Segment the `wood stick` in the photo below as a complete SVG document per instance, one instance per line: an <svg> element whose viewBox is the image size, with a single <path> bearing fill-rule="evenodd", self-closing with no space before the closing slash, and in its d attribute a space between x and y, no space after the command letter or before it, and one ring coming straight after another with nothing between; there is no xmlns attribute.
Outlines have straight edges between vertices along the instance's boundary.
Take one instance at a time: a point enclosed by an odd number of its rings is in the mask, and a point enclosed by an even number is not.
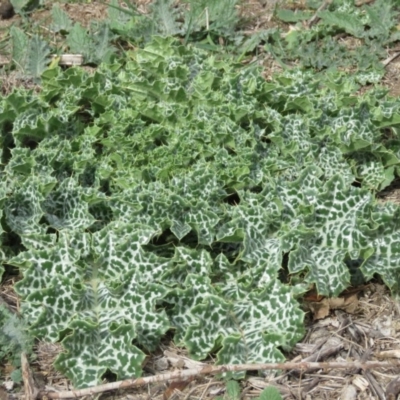
<svg viewBox="0 0 400 400"><path fill-rule="evenodd" d="M361 7L360 6L368 4L373 2L375 0L359 0L355 2L355 6L357 7Z"/></svg>
<svg viewBox="0 0 400 400"><path fill-rule="evenodd" d="M384 66L385 67L400 55L400 52L397 52L387 58L386 60L382 61L382 63Z"/></svg>
<svg viewBox="0 0 400 400"><path fill-rule="evenodd" d="M372 361L362 362L358 361L346 362L294 362L280 363L258 364L243 364L233 365L207 366L199 368L185 370L181 370L142 378L134 378L100 385L93 387L68 391L57 392L46 390L40 392L39 396L46 396L50 399L75 398L91 395L113 390L118 390L141 386L148 384L168 381L169 380L183 380L192 377L204 375L209 375L227 372L267 370L286 370L299 369L305 371L315 369L351 369L356 368L360 369L391 368L400 368L400 360L394 360L392 361Z"/></svg>
<svg viewBox="0 0 400 400"><path fill-rule="evenodd" d="M21 358L22 376L24 385L25 399L28 400L33 400L37 399L39 392L40 391L36 388L34 380L29 365L25 352L21 353Z"/></svg>
<svg viewBox="0 0 400 400"><path fill-rule="evenodd" d="M332 0L325 0L317 10L315 14L311 17L307 23L308 28L309 28L313 25L318 22L320 18L319 18L318 14L319 12L324 10L327 6L331 4Z"/></svg>

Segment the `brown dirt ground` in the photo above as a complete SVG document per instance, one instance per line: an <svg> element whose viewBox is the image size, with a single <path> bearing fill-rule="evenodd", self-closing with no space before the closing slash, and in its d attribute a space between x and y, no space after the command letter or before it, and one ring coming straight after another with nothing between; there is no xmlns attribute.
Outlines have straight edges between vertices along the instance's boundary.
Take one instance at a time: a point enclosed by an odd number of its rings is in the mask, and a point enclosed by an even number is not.
<svg viewBox="0 0 400 400"><path fill-rule="evenodd" d="M307 332L302 342L296 345L292 352L286 354L288 361L345 361L359 360L368 361L400 358L400 303L390 296L388 289L381 282L375 281L361 288L357 288L330 302L326 300L307 298L303 306L307 312ZM254 399L267 385L275 385L280 391L284 399L308 400L337 399L345 400L394 399L398 396L389 397L385 393L390 382L396 382L400 369L392 368L366 371L358 370L316 370L303 372L289 371L277 376L260 376L251 373L241 384L243 388L242 399ZM153 384L142 388L104 394L100 396L105 399L148 400L169 400L210 399L224 395L224 382L210 376L193 380L176 388L170 383ZM37 358L31 365L37 387L59 390L70 390L70 382L53 368L52 363L61 350L59 345L38 342L35 351ZM150 356L144 368L144 377L194 365L188 358L184 350L175 347L173 343L164 343L157 354ZM271 14L276 0L245 0L240 11L245 20L245 29L249 33L272 26ZM106 17L106 5L94 0L88 4L59 4L73 20L87 26L91 21ZM394 96L400 95L400 59L396 59L388 65L384 82ZM19 301L12 289L15 277L7 277L0 287L0 299L6 302L16 312L19 308ZM396 181L380 195L381 201L391 201L400 204L400 182ZM281 68L266 54L260 56L267 80ZM24 391L17 387L9 391L0 386L0 400L24 398ZM49 7L31 15L44 32L50 17ZM18 15L0 22L0 41L10 25L22 23ZM13 76L9 78L6 89L3 82L3 93L21 82ZM151 0L136 0L140 11L145 13ZM288 7L304 7L304 1L286 0ZM9 376L10 366L0 366L1 375ZM28 87L32 82L21 83ZM204 362L212 363L211 359Z"/></svg>

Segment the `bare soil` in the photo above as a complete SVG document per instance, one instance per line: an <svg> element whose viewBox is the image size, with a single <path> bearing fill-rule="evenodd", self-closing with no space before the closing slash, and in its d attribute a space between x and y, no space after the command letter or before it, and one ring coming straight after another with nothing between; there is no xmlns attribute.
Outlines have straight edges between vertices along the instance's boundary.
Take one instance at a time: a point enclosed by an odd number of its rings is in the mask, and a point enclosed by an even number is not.
<svg viewBox="0 0 400 400"><path fill-rule="evenodd" d="M364 286L345 293L338 299L324 299L307 295L303 305L307 315L306 334L302 342L296 345L292 352L286 354L288 361L348 361L357 360L368 361L400 358L400 305L397 299L392 298L383 283L377 280ZM397 379L400 371L394 367L383 370L328 370L290 371L276 376L251 374L241 384L243 388L242 399L252 399L259 395L266 386L275 385L280 391L284 399L308 400L337 399L345 400L396 399L400 389ZM150 400L169 400L210 399L224 395L225 383L212 376L179 383L168 382L117 393L101 394L103 399ZM58 390L71 390L70 382L55 370L52 364L61 350L60 345L38 342L35 351L37 358L31 365L37 387ZM183 349L176 348L171 341L162 344L158 353L150 355L144 367L144 376L157 374L195 365ZM249 33L272 27L277 23L272 20L273 9L277 0L248 0L239 8L244 20L244 29ZM87 27L92 21L107 17L107 6L102 2L94 0L86 4L59 4L73 20ZM392 95L400 95L400 58L388 64L384 84L389 88ZM19 309L19 299L12 290L16 277L8 276L0 286L0 296L16 313ZM396 181L380 195L380 201L390 201L400 204L400 182ZM24 398L23 387L0 386L0 400ZM280 69L279 65L265 53L260 58L267 80ZM30 18L45 30L50 21L50 2L47 8L33 13ZM22 24L21 17L16 15L11 18L0 20L0 40L7 35L7 28L14 24ZM13 87L22 83L11 74L7 79L3 79L3 94ZM287 7L304 8L304 1L286 0ZM151 0L137 0L140 12L146 12ZM0 374L8 379L12 371L9 365L0 366ZM24 82L27 87L33 82ZM210 358L206 363L214 363Z"/></svg>

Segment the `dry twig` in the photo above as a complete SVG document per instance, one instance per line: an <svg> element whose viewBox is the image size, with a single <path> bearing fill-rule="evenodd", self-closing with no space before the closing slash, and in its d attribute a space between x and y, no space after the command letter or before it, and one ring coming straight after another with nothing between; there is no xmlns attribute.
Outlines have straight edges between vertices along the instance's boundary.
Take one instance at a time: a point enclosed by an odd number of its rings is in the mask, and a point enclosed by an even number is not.
<svg viewBox="0 0 400 400"><path fill-rule="evenodd" d="M39 391L36 387L34 381L29 365L26 354L22 352L21 357L22 376L24 385L25 399L28 400L34 400L38 397Z"/></svg>
<svg viewBox="0 0 400 400"><path fill-rule="evenodd" d="M359 0L355 2L355 6L357 7L361 7L360 6L368 4L373 2L375 0Z"/></svg>
<svg viewBox="0 0 400 400"><path fill-rule="evenodd" d="M318 15L318 13L326 8L332 1L333 0L325 0L317 10L315 14L311 17L307 23L307 25L309 28L313 25L318 22L320 18Z"/></svg>
<svg viewBox="0 0 400 400"><path fill-rule="evenodd" d="M395 59L399 56L400 56L400 52L397 52L395 53L386 59L387 60L382 61L383 66L385 67Z"/></svg>
<svg viewBox="0 0 400 400"><path fill-rule="evenodd" d="M305 371L312 369L350 369L355 368L364 369L389 368L400 367L400 361L385 361L381 362L377 361L362 362L358 361L348 362L300 362L296 363L292 362L282 363L256 364L223 365L219 366L207 366L200 368L177 371L148 377L132 379L127 379L122 381L114 382L84 389L59 392L45 390L40 392L39 395L44 396L50 399L73 398L96 394L113 390L118 390L141 386L148 384L173 380L182 380L196 376L217 374L227 372L264 370L284 370L299 369Z"/></svg>

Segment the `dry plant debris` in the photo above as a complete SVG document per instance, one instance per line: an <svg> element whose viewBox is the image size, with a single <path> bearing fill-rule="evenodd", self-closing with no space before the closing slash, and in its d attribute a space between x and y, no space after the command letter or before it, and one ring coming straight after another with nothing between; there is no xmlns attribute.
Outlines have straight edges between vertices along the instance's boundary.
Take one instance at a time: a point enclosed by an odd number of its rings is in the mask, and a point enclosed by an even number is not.
<svg viewBox="0 0 400 400"><path fill-rule="evenodd" d="M382 392L391 397L398 387L398 378L400 354L400 321L399 305L383 285L377 283L368 285L360 296L357 308L351 314L338 310L331 312L328 317L315 321L310 320L304 340L287 356L291 370L285 371L281 375L268 374L263 378L250 375L242 384L245 393L243 399L251 399L269 385L274 385L279 389L284 399L382 399ZM150 357L147 363L149 369L144 378L154 382L160 374L167 371L172 375L178 371L180 379L148 384L143 388L120 389L103 395L107 399L146 399L165 400L169 395L171 399L211 399L224 392L224 383L211 376L200 378L198 374L199 368L211 371L213 366L191 360L179 349L172 345L164 347L163 355ZM34 371L36 386L44 393L50 391L65 392L69 390L68 381L55 371L51 364L60 350L59 346L40 342L37 347L38 361L30 366ZM385 361L386 368L374 368L366 370L359 367L363 362L372 362L376 366ZM198 371L187 379L182 379L189 369ZM38 383L38 371L46 383L40 387ZM307 365L307 369L292 369L300 365ZM347 369L334 369L336 365ZM334 366L326 370L325 366ZM355 368L348 370L349 365Z"/></svg>

